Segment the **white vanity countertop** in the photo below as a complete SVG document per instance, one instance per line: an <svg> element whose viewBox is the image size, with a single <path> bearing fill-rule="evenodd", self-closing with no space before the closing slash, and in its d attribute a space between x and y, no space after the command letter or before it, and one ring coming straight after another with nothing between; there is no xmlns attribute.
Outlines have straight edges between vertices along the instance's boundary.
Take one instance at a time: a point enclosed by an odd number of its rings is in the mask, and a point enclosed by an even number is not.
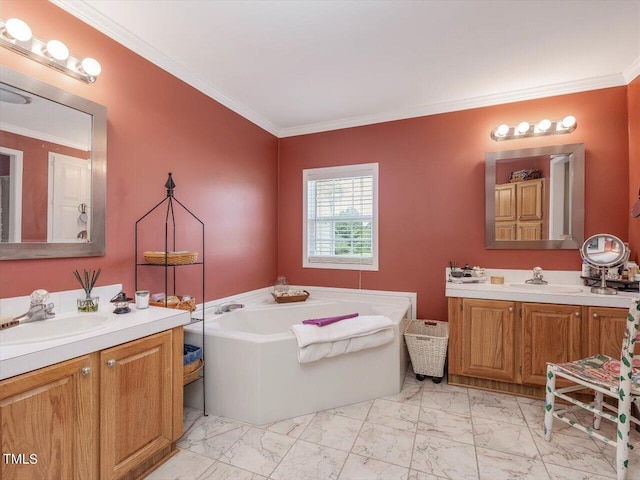
<svg viewBox="0 0 640 480"><path fill-rule="evenodd" d="M190 323L189 311L156 307L139 310L132 304L130 313L115 315L113 304L101 304L97 314L107 316L107 321L99 327L75 335L43 341L4 345L2 343L2 333L0 333L0 380L24 373L70 359L134 340L179 326ZM55 318L45 320L41 322L54 322L73 316L72 312L56 314ZM7 330L7 332L14 328L22 328L18 326Z"/></svg>
<svg viewBox="0 0 640 480"><path fill-rule="evenodd" d="M446 283L446 297L455 297L541 303L628 308L632 299L640 299L640 292L619 292L615 295L603 295L591 293L589 287L581 285L580 272L544 271L544 279L548 281L551 288L557 287L561 290L563 286L571 290L581 290L576 293L565 293L542 291L545 287L543 286L540 292L533 290L534 286L518 287L525 284L524 281L532 276L531 271L515 270L490 270L485 271L486 283ZM505 278L503 285L489 283L492 275L499 275Z"/></svg>

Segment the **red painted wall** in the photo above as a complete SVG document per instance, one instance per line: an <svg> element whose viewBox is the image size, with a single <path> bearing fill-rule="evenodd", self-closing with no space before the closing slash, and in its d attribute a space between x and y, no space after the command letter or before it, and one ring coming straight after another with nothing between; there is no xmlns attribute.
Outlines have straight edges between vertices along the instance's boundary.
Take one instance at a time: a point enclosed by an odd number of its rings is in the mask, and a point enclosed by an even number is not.
<svg viewBox="0 0 640 480"><path fill-rule="evenodd" d="M1 48L0 63L108 107L107 255L93 258L5 261L0 263L0 297L26 295L36 288L55 290L77 288L72 269L103 267L100 284L121 282L130 294L134 287L134 220L163 197L167 171L173 171L177 185L176 196L206 222L207 299L270 285L278 272L294 283L358 288L417 291L420 317L446 319L444 268L449 260L492 267L517 268L578 269L580 261L577 251L484 250L484 156L486 152L555 144L585 142L587 182L585 234L609 232L630 240L636 252L640 249L640 221L628 219L629 198L635 200L640 174L639 116L640 88L638 78L629 86L483 108L279 140L145 60L45 0L2 0L2 18L24 18L40 38L62 38L76 56L96 56L104 70L95 84L87 85ZM376 161L380 163L380 230L381 252L379 273L301 269L302 168ZM569 135L494 143L488 133L499 123L515 124L523 119L561 118L568 113L578 117L578 129ZM185 286L179 293L195 292L196 276L186 272Z"/></svg>
<svg viewBox="0 0 640 480"><path fill-rule="evenodd" d="M95 84L88 85L4 49L0 49L0 62L10 68L106 106L108 111L107 212L107 252L105 257L8 261L0 262L0 297L26 295L36 288L45 288L52 291L79 288L71 272L75 269L103 267L99 284L123 283L128 294L133 294L134 285L134 226L136 219L165 196L164 183L170 170L177 185L175 196L206 223L207 300L272 284L276 276L277 206L277 157L278 141L275 137L137 55L45 0L22 1L2 0L2 18L18 17L27 22L38 37L46 39L57 38L64 41L75 56L93 56L102 64L102 73ZM180 293L198 293L197 275L185 270Z"/></svg>
<svg viewBox="0 0 640 480"><path fill-rule="evenodd" d="M640 184L640 75L628 85L628 114L629 136L629 190L630 206L634 204L638 199ZM640 261L640 218L629 218L629 240L632 253L635 257L636 261Z"/></svg>
<svg viewBox="0 0 640 480"><path fill-rule="evenodd" d="M89 158L89 152L33 138L23 136L0 130L0 145L5 147L23 152L23 185L22 206L23 210L21 235L23 242L47 242L48 188L48 152L53 152L83 159Z"/></svg>
<svg viewBox="0 0 640 480"><path fill-rule="evenodd" d="M605 231L628 239L628 184L627 87L618 87L594 91L423 117L335 131L281 139L280 147L278 272L296 284L407 291L418 292L418 315L423 318L447 319L444 270L449 260L487 267L529 269L538 265L545 269L578 270L581 262L578 251L522 250L485 250L484 168L486 152L567 143L586 143L586 236ZM380 204L379 209L380 270L373 272L360 272L302 268L302 169L308 168L379 161ZM515 124L524 119L561 118L568 114L576 115L579 127L569 135L521 139L497 143L490 139L489 132L501 123Z"/></svg>

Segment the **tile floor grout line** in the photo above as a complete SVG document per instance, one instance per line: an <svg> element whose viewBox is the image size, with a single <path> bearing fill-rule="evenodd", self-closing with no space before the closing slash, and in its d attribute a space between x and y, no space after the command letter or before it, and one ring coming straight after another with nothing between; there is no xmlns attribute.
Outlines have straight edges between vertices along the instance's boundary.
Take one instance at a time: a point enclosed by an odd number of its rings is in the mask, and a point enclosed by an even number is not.
<svg viewBox="0 0 640 480"><path fill-rule="evenodd" d="M547 465L547 462L544 461L544 457L537 441L536 442L536 437L530 424L525 414L520 402L517 403L527 426L532 439L539 456L541 462L549 479L552 478ZM540 407L544 412L544 404ZM539 426L536 427L539 428Z"/></svg>
<svg viewBox="0 0 640 480"><path fill-rule="evenodd" d="M473 410L471 407L471 397L468 387L466 390L469 408L471 425L472 427L472 433L474 453L477 475L478 480L481 480L481 475L478 457L478 453L476 439L475 426Z"/></svg>
<svg viewBox="0 0 640 480"><path fill-rule="evenodd" d="M351 454L356 455L358 454L353 453L353 449L358 438L363 428L367 418L373 406L373 402L372 400L368 410L363 420L358 432L355 437L350 449L347 453L347 456L338 473L336 479L339 480L341 475L348 460ZM365 458L371 458L366 456L365 456Z"/></svg>
<svg viewBox="0 0 640 480"><path fill-rule="evenodd" d="M413 464L413 458L415 450L415 447L417 439L417 433L420 416L422 409L422 404L424 400L424 387L423 385L420 401L418 416L418 421L416 425L416 432L414 433L411 451L410 459L409 464L408 475L408 479L411 474L411 470L419 471L412 468ZM419 475L416 475L416 479L417 477ZM406 375L405 380L406 382Z"/></svg>

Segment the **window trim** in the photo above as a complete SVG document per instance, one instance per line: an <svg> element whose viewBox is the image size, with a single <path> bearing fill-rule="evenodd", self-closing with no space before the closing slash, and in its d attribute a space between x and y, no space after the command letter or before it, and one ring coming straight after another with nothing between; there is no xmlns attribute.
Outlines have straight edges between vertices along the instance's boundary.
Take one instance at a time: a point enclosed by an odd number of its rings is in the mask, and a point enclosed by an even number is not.
<svg viewBox="0 0 640 480"><path fill-rule="evenodd" d="M340 166L303 169L302 181L303 185L302 240L302 264L303 268L333 269L363 271L379 271L379 241L378 237L379 229L378 203L379 193L379 163L368 163ZM373 189L372 196L372 248L371 263L345 263L344 258L341 262L338 255L336 261L316 262L310 262L308 252L308 184L310 179L317 180L336 178L346 178L354 176L363 171L371 172L373 177L372 185Z"/></svg>

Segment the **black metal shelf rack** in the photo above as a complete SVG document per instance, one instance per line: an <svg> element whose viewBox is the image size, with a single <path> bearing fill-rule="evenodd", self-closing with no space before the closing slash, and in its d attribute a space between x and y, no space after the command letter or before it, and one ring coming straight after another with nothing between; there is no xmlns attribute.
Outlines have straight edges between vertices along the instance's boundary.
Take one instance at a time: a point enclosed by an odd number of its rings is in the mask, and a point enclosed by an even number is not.
<svg viewBox="0 0 640 480"><path fill-rule="evenodd" d="M164 269L164 280L165 306L167 299L167 295L176 295L176 268L200 267L201 271L201 296L203 308L201 312L202 318L191 317L191 324L201 322L202 328L202 368L198 377L187 385L197 381L202 381L202 407L203 413L206 417L206 404L205 371L206 367L204 343L205 323L205 313L204 309L205 297L205 240L204 223L174 196L175 184L170 171L165 186L167 190L166 197L138 219L135 224L135 288L138 292L139 267L154 267ZM201 230L201 257L199 261L193 263L178 265L170 265L168 252L176 251L176 235L174 206L182 208L199 226ZM139 230L152 213L165 205L166 211L164 217L164 242L165 264L158 264L138 261L142 254L139 250Z"/></svg>

